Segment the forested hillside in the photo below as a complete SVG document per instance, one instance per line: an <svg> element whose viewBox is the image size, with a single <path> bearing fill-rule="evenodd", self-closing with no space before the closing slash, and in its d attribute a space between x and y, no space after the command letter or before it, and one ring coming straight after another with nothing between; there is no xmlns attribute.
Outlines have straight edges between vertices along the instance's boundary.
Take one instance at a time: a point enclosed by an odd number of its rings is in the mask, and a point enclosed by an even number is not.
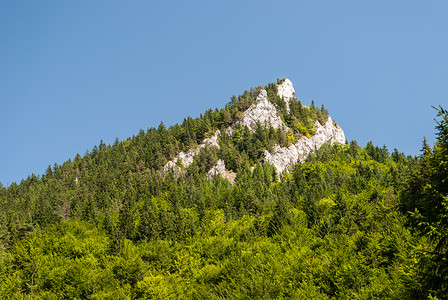
<svg viewBox="0 0 448 300"><path fill-rule="evenodd" d="M325 107L305 106L294 97L286 104L276 91L282 79L275 84L254 88L231 100L224 108L207 111L194 119L190 117L168 128L162 123L125 140L108 145L101 143L83 156L79 155L61 165L49 166L45 174L38 176L33 174L20 183L0 188L0 299L323 299L446 299L448 276L448 114L441 106L437 111L437 142L433 147L424 142L421 156L413 157L369 143L362 148L355 140L345 144L327 142L304 161L279 174L273 165L263 160L264 151L272 152L275 145L287 147L303 137L314 136L316 120L323 125L329 116ZM265 89L269 100L275 107L286 129L259 123L254 130L238 123L246 110L254 104L261 89ZM201 147L190 165L167 169L166 164L181 152L196 147L215 134L218 129L221 133L218 139L219 147ZM210 176L209 171L218 160L222 160L227 170L236 174L234 183L220 176Z"/></svg>

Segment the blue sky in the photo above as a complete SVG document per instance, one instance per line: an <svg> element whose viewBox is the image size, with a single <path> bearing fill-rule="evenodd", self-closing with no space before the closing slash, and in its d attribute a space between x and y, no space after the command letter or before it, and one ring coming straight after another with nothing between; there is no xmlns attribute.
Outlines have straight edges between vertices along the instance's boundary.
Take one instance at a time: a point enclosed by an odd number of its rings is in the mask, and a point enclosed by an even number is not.
<svg viewBox="0 0 448 300"><path fill-rule="evenodd" d="M91 149L102 140L109 145L117 137L121 140L138 133L140 129L157 126L162 120L167 126L181 121L187 116L195 117L209 108L222 108L232 95L237 95L253 86L264 85L284 76L292 80L298 98L305 104L315 101L316 105L324 104L332 116L344 130L348 140L356 139L362 147L371 139L374 144L414 155L420 154L423 136L434 142L435 111L430 106L448 106L448 1L131 1L6 1L0 2L0 181L6 186L31 174L41 175L49 165L59 164Z"/></svg>

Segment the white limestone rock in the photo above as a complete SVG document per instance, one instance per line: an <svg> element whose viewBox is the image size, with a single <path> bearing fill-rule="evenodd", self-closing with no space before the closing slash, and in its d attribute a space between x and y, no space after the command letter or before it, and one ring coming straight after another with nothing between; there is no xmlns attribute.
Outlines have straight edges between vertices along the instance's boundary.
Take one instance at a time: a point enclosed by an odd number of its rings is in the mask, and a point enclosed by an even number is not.
<svg viewBox="0 0 448 300"><path fill-rule="evenodd" d="M270 154L266 149L264 152L264 161L272 164L275 168L278 174L281 174L284 170L290 166L294 165L298 161L299 157L299 153L296 145L292 145L288 147L281 147L278 145L274 145L274 151Z"/></svg>
<svg viewBox="0 0 448 300"><path fill-rule="evenodd" d="M268 99L266 90L262 89L257 97L256 102L249 107L243 114L242 119L226 129L228 135L232 136L234 127L238 124L244 125L248 127L250 131L255 131L258 123L265 125L269 125L275 128L279 128L286 129L287 127L283 122L278 114L276 109L272 103Z"/></svg>
<svg viewBox="0 0 448 300"><path fill-rule="evenodd" d="M217 130L213 136L209 138L204 139L202 143L199 146L191 148L186 152L181 152L172 160L166 163L164 167L165 172L171 169L176 170L177 165L179 160L181 160L182 167L187 167L193 163L194 156L198 154L202 148L207 146L210 147L215 147L219 149L220 147L218 143L218 137L221 135L220 130Z"/></svg>
<svg viewBox="0 0 448 300"><path fill-rule="evenodd" d="M332 144L336 143L345 144L345 136L343 131L339 126L335 126L330 116L327 120L323 127L317 120L315 126L316 133L311 138L303 137L294 144L288 147L281 147L277 145L274 146L274 151L271 153L265 150L264 153L264 160L272 164L275 168L278 174L280 174L285 170L299 161L303 162L307 158L309 154L320 148L324 143L328 141Z"/></svg>
<svg viewBox="0 0 448 300"><path fill-rule="evenodd" d="M220 130L217 130L212 137L204 139L202 143L199 147L201 148L207 146L211 146L216 147L219 149L220 147L218 143L218 137L222 136Z"/></svg>
<svg viewBox="0 0 448 300"><path fill-rule="evenodd" d="M185 172L184 169L193 163L194 158L200 151L204 147L215 147L219 149L218 139L221 134L220 130L217 130L213 136L209 138L204 139L202 143L198 146L190 149L186 152L181 152L172 160L166 163L163 169L165 173L172 169L176 177ZM225 169L225 163L220 158L213 167L209 170L208 175L209 178L212 178L218 174L225 178L229 180L232 185L235 182L236 174L232 172Z"/></svg>
<svg viewBox="0 0 448 300"><path fill-rule="evenodd" d="M286 108L288 112L290 111L289 106L289 102L294 96L295 98L295 91L292 83L289 79L285 79L278 87L277 85L277 91L278 96L284 100L286 104Z"/></svg>
<svg viewBox="0 0 448 300"><path fill-rule="evenodd" d="M223 160L219 159L211 169L209 170L208 175L209 178L212 178L218 175L222 175L220 176L229 180L231 184L234 184L236 176L237 175L233 172L229 171L225 169L225 164Z"/></svg>
<svg viewBox="0 0 448 300"><path fill-rule="evenodd" d="M279 176L285 170L299 161L303 162L307 158L309 154L320 148L324 143L328 141L332 144L337 143L345 144L345 136L343 131L339 126L335 125L329 116L324 126L316 121L315 126L315 135L309 138L305 137L300 138L296 143L287 147L274 146L274 151L271 153L264 151L264 161L273 164ZM248 127L250 131L255 131L258 123L275 128L280 128L286 130L290 130L282 121L274 105L268 100L266 90L261 89L255 103L250 106L242 115L242 119L226 129L226 133L231 136L236 125L240 124ZM173 160L168 162L164 167L165 172L171 169L177 174L183 173L183 168L187 167L193 162L194 156L198 154L201 148L208 146L219 148L218 139L221 133L218 129L212 137L205 139L199 146L192 148L185 152L180 152ZM278 96L284 99L288 112L289 110L289 101L295 97L295 91L290 79L285 79L281 84L277 86ZM236 174L225 169L224 161L218 160L208 173L209 178L219 174L234 184Z"/></svg>

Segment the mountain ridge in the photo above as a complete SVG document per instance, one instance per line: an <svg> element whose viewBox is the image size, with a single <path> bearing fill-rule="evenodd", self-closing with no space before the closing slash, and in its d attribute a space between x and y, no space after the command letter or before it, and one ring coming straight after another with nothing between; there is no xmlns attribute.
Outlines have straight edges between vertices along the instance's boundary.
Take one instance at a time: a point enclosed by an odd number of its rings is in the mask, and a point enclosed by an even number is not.
<svg viewBox="0 0 448 300"><path fill-rule="evenodd" d="M286 78L266 86L253 88L236 97L222 109L208 110L198 118L187 117L183 123L165 127L163 123L112 145L100 144L84 155L49 168L42 176L31 175L20 183L0 188L0 299L86 299L309 299L445 299L447 266L439 264L447 254L445 243L447 187L448 112L441 108L438 141L432 150L425 141L423 157L412 157L368 143L363 149L354 140L345 145L344 132L331 118L324 107L304 106L294 97L288 99L288 106L280 87ZM274 129L271 114L282 122ZM263 114L263 124L257 121L257 113Z"/></svg>
<svg viewBox="0 0 448 300"><path fill-rule="evenodd" d="M309 154L320 148L326 142L343 144L346 142L344 131L328 116L327 121L323 124L316 120L314 126L315 134L310 137L304 136L300 138L297 142L285 147L275 144L272 153L264 149L262 163L267 162L272 164L279 175L299 161L302 162L307 158ZM284 123L279 114L275 105L269 101L266 89L260 88L254 103L242 113L241 119L230 125L225 131L227 135L232 136L235 127L239 125L247 127L250 131L254 132L259 124L265 126L292 132L292 130ZM218 140L221 136L221 131L217 130L211 138L205 138L199 146L190 148L187 152L180 151L174 159L167 162L163 169L166 172L171 169L177 173L181 172L181 169L189 166L193 161L195 155L199 154L200 149L204 147L213 147L220 148ZM276 86L277 90L277 94L284 102L287 112L290 113L289 102L295 98L295 90L291 81L287 78L278 81ZM225 169L225 161L220 159L207 173L212 177L218 174L227 179L233 184L236 174Z"/></svg>

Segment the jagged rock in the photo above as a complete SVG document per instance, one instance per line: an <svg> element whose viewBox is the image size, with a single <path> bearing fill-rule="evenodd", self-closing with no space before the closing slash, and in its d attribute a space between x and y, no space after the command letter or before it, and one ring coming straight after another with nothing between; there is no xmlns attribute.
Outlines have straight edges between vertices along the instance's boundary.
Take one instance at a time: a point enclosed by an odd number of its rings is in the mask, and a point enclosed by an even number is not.
<svg viewBox="0 0 448 300"><path fill-rule="evenodd" d="M264 152L264 161L272 164L275 168L278 174L281 174L284 170L290 166L294 165L299 159L299 153L298 149L296 145L292 145L288 147L282 147L278 145L274 145L274 149L272 153L269 153L266 149Z"/></svg>
<svg viewBox="0 0 448 300"><path fill-rule="evenodd" d="M221 134L220 130L217 130L213 136L209 138L204 139L202 143L198 146L190 149L186 152L181 152L172 160L166 163L164 167L164 172L167 172L172 169L176 177L177 177L184 172L183 168L187 167L193 163L194 156L198 154L203 147L215 147L219 149L218 138ZM213 167L209 170L208 175L211 178L219 174L224 178L228 179L232 185L235 181L236 173L229 171L225 170L225 163L220 158ZM180 161L181 165L178 165Z"/></svg>
<svg viewBox="0 0 448 300"><path fill-rule="evenodd" d="M314 128L316 132L311 138L303 137L299 139L296 143L287 147L274 146L274 151L271 153L264 151L264 161L273 164L278 174L280 174L299 161L303 161L307 158L309 154L320 148L325 142L345 144L345 136L343 131L339 126L335 125L329 116L326 122L323 126L317 120ZM255 131L258 123L276 128L281 128L285 130L290 130L282 121L274 105L268 100L266 90L261 89L255 103L250 106L242 115L242 119L226 129L227 134L232 136L234 128L238 124L247 126L251 131ZM173 160L168 162L164 167L164 173L171 169L177 174L184 172L183 168L187 167L193 162L194 156L198 154L203 147L210 146L219 148L218 139L220 135L219 129L211 138L204 139L201 145L190 149L186 152L180 152ZM295 97L295 91L290 79L285 79L278 87L278 95L286 102L286 106L289 112L289 101ZM236 174L225 169L224 161L218 160L208 173L209 178L219 174L234 184Z"/></svg>
<svg viewBox="0 0 448 300"><path fill-rule="evenodd" d="M221 133L218 129L213 136L209 138L204 139L202 143L198 146L190 149L186 152L181 152L172 160L166 163L164 167L164 171L168 171L170 169L176 170L177 164L180 159L183 167L187 167L193 163L194 156L198 154L202 148L207 146L210 147L215 147L219 149L220 147L218 143L218 138Z"/></svg>
<svg viewBox="0 0 448 300"><path fill-rule="evenodd" d="M218 143L218 137L222 136L220 130L217 130L212 137L204 139L200 147L201 148L205 146L213 146L218 148L219 149L220 147Z"/></svg>
<svg viewBox="0 0 448 300"><path fill-rule="evenodd" d="M285 79L277 88L277 93L280 98L283 98L286 104L286 108L288 112L290 111L289 106L289 102L294 96L295 98L295 91L292 83L289 79Z"/></svg>
<svg viewBox="0 0 448 300"><path fill-rule="evenodd" d="M244 125L248 127L250 131L255 131L258 122L263 125L268 124L274 128L287 128L283 122L278 114L276 109L272 103L268 99L266 90L262 89L257 97L256 102L249 107L243 114L242 119L226 129L226 133L232 137L234 127L238 124Z"/></svg>
<svg viewBox="0 0 448 300"><path fill-rule="evenodd" d="M209 171L208 174L209 178L211 178L219 174L220 175L224 178L228 179L232 185L233 184L234 184L236 176L236 175L234 172L228 171L225 169L225 164L223 160L219 159L215 164Z"/></svg>
<svg viewBox="0 0 448 300"><path fill-rule="evenodd" d="M265 150L264 153L264 160L272 164L275 168L278 174L280 174L286 169L295 164L299 161L303 162L307 158L309 154L320 148L325 142L330 141L331 144L338 143L345 144L345 136L343 131L339 126L335 125L329 116L323 127L317 120L315 126L316 133L311 138L303 137L294 144L288 147L281 147L277 145L274 146L274 151L271 153Z"/></svg>

